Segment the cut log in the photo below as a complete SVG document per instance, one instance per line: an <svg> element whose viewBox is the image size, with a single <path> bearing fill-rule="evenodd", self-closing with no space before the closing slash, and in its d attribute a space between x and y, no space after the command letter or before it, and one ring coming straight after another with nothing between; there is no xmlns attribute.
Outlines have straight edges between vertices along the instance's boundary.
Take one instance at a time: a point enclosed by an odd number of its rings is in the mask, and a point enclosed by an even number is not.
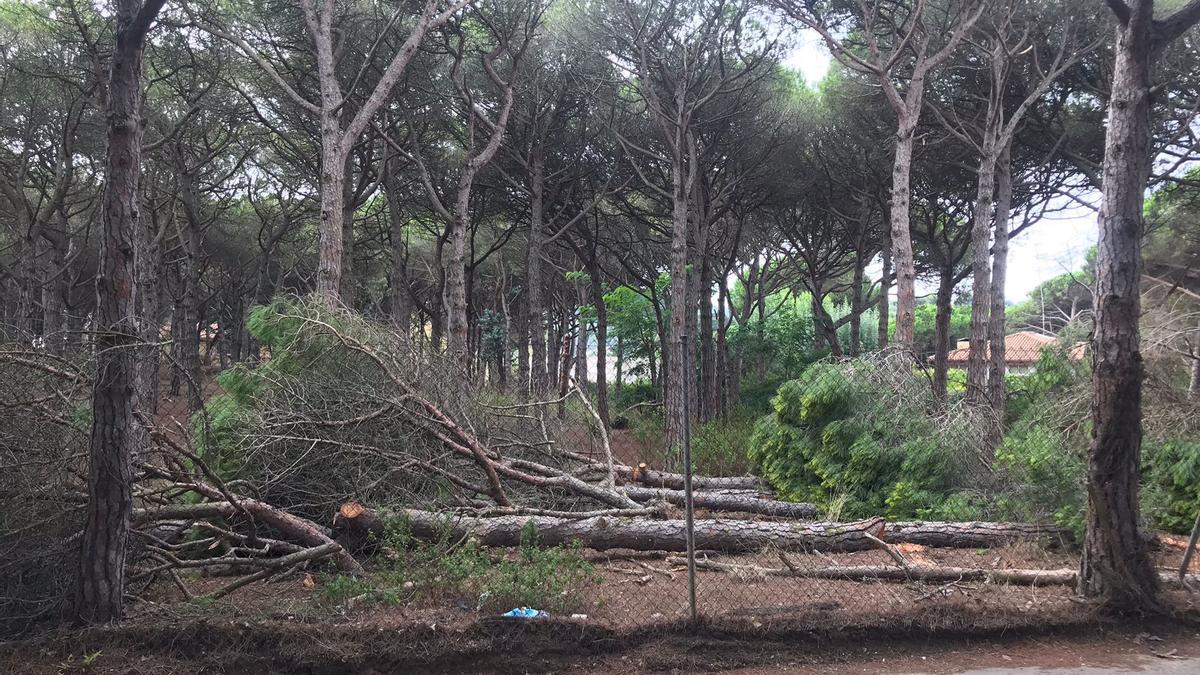
<svg viewBox="0 0 1200 675"><path fill-rule="evenodd" d="M684 474L664 472L648 468L644 463L636 467L615 466L614 470L628 481L639 483L645 486L680 490L684 489ZM758 476L711 477L713 476L692 476L693 490L741 489L769 491L769 487Z"/></svg>
<svg viewBox="0 0 1200 675"><path fill-rule="evenodd" d="M1065 545L1072 542L1073 536L1070 531L1051 525L997 522L935 522L915 521L890 523L886 527L882 539L891 543L917 544L939 548L994 548L1012 543L1026 541L1049 545Z"/></svg>
<svg viewBox="0 0 1200 675"><path fill-rule="evenodd" d="M755 492L694 491L693 496L694 508L714 511L737 512L800 519L815 519L818 515L818 509L814 504L789 502L762 497ZM661 500L677 506L685 506L685 491L660 488L649 488L629 485L624 488L625 493L638 502L647 502Z"/></svg>
<svg viewBox="0 0 1200 675"><path fill-rule="evenodd" d="M734 573L743 577L766 576L776 576L849 581L882 581L934 583L977 582L1030 586L1070 585L1074 583L1076 571L1071 569L1043 570L1033 569L990 569L941 566L911 565L906 568L891 566L869 565L825 566L808 568L796 565L792 567L774 568L729 563L703 559L697 559L696 569ZM685 565L686 561L679 556L668 560L671 564Z"/></svg>
<svg viewBox="0 0 1200 675"><path fill-rule="evenodd" d="M782 568L774 568L730 563L706 559L697 559L695 567L700 570L732 573L742 578L775 576L845 581L872 582L876 581L938 583L975 582L1023 586L1075 586L1077 569L996 569L968 568L932 565L911 565L906 568L890 566L865 565L827 566L808 568L796 565ZM1159 573L1165 585L1191 585L1200 581L1200 575L1191 575L1182 580L1175 574ZM686 558L675 556L667 559L670 564L682 566L686 565Z"/></svg>
<svg viewBox="0 0 1200 675"><path fill-rule="evenodd" d="M166 519L184 519L197 520L215 517L232 517L243 514L282 533L286 538L310 548L319 547L333 543L328 529L309 520L294 515L258 500L246 497L235 497L237 505L222 501L223 497L218 490L203 484L189 484L189 488L214 500L213 502L190 505L170 505L159 508L137 509L134 514L134 524ZM365 576L365 571L349 552L340 547L329 555L341 572L356 576Z"/></svg>
<svg viewBox="0 0 1200 675"><path fill-rule="evenodd" d="M848 552L880 548L876 537L891 543L919 543L932 546L988 548L1044 536L1045 529L1021 524L993 523L974 523L977 532L960 531L960 523L905 523L893 533L880 517L851 523L758 521L744 520L698 519L694 524L697 549L725 552L754 552L769 548L791 551ZM619 548L646 551L686 551L685 522L678 519L657 520L643 517L596 516L585 518L568 518L540 515L511 515L484 517L406 509L395 514L407 518L412 535L425 539L474 537L481 545L503 547L520 545L522 528L532 523L543 545L550 546L578 541L585 547L600 550ZM335 520L338 539L352 548L354 541L363 541L382 534L382 518L371 510L355 504L348 509L353 518L340 511ZM928 544L936 533L943 533L942 544ZM958 533L956 537L944 536L947 532Z"/></svg>
<svg viewBox="0 0 1200 675"><path fill-rule="evenodd" d="M579 520L536 516L504 516L488 518L452 515L410 509L397 512L409 520L411 534L420 538L434 539L448 535L452 538L473 537L483 546L519 546L523 528L532 523L542 544L548 546L579 542L585 547L597 550L616 549L686 551L685 525L683 520L654 520L642 518L598 517ZM727 552L751 552L770 547L793 551L813 551L832 552L866 550L876 546L864 535L879 533L883 527L883 519L877 518L853 523L804 523L701 519L695 521L695 545L699 549Z"/></svg>

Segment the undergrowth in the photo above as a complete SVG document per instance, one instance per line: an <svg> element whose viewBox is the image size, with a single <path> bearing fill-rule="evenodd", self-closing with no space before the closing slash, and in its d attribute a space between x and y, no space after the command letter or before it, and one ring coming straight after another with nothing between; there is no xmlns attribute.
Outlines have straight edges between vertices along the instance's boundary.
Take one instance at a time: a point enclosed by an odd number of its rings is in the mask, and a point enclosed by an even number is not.
<svg viewBox="0 0 1200 675"><path fill-rule="evenodd" d="M484 550L471 540L456 542L444 536L435 541L423 541L412 537L405 518L388 518L384 536L379 543L377 566L367 578L360 579L339 575L326 577L321 587L321 598L330 603L362 602L395 605L423 602L456 601L460 607L484 613L500 613L516 607L532 607L552 613L568 613L584 607L586 589L601 580L594 566L582 557L580 545L541 547L532 524L522 530L521 545L514 550L492 549Z"/></svg>

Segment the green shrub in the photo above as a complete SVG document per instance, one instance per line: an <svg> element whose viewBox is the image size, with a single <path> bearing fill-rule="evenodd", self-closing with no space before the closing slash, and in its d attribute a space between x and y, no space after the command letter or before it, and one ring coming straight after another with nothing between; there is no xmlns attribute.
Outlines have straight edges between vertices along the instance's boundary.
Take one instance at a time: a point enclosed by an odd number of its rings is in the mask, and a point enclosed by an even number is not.
<svg viewBox="0 0 1200 675"><path fill-rule="evenodd" d="M1034 522L1044 522L1051 519L1059 526L1074 532L1078 541L1082 541L1083 528L1085 447L1070 442L1068 436L1046 424L1045 420L1024 421L1006 435L996 453L995 469L1000 473L1006 490L998 499L1001 512L1007 519Z"/></svg>
<svg viewBox="0 0 1200 675"><path fill-rule="evenodd" d="M723 476L744 475L753 467L748 455L755 424L755 416L746 409L740 406L724 419L715 419L697 426L692 433L691 448L694 472L703 475Z"/></svg>
<svg viewBox="0 0 1200 675"><path fill-rule="evenodd" d="M1143 497L1143 513L1157 527L1170 532L1184 534L1190 530L1197 515L1200 511L1200 440L1174 440L1161 443L1146 442L1143 449L1143 474L1144 478Z"/></svg>
<svg viewBox="0 0 1200 675"><path fill-rule="evenodd" d="M924 408L927 401L913 392L922 391L921 382L907 382L901 392L880 392L879 366L863 361L813 364L796 379L783 384L772 402L774 411L757 422L748 453L761 473L785 500L811 501L827 509L834 507L848 518L883 514L895 518L917 517L942 503L956 486L959 465L951 448L942 445L943 437Z"/></svg>

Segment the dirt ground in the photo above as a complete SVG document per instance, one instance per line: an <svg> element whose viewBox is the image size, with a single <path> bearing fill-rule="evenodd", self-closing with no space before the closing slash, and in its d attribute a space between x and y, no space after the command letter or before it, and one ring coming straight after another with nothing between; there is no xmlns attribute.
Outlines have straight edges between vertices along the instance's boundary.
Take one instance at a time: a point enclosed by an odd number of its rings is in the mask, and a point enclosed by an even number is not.
<svg viewBox="0 0 1200 675"><path fill-rule="evenodd" d="M602 579L574 610L587 618L516 622L476 612L469 598L444 597L407 605L335 603L301 575L249 586L216 602L184 601L170 583L148 589L121 626L83 629L60 628L36 632L22 640L0 644L0 673L182 674L235 673L374 673L544 672L945 673L1000 667L985 674L1034 672L1022 668L1075 668L1094 664L1156 672L1145 664L1174 667L1171 673L1200 672L1200 617L1192 592L1170 591L1167 596L1177 618L1116 623L1074 599L1066 587L1009 587L985 584L890 584L701 573L698 580L701 626L687 624L686 576L666 560L608 553L588 552ZM1027 545L987 551L930 549L912 553L947 566L1056 568L1072 564L1072 557ZM812 564L883 564L880 551L812 557ZM779 566L780 557L764 554L719 557L740 565ZM189 579L192 593L206 594L228 583L228 578Z"/></svg>
<svg viewBox="0 0 1200 675"><path fill-rule="evenodd" d="M276 673L535 673L725 672L744 673L955 673L984 668L1013 669L1107 667L1113 672L1155 671L1156 663L1182 673L1200 654L1200 626L1192 620L1164 619L1119 623L1095 620L1062 627L919 635L891 634L874 630L770 631L762 633L703 628L698 631L677 626L650 633L628 634L549 623L480 622L464 629L414 625L398 628L380 623L315 624L248 618L244 620L181 619L149 625L135 621L116 628L62 629L18 643L0 643L0 673L66 673L125 674Z"/></svg>

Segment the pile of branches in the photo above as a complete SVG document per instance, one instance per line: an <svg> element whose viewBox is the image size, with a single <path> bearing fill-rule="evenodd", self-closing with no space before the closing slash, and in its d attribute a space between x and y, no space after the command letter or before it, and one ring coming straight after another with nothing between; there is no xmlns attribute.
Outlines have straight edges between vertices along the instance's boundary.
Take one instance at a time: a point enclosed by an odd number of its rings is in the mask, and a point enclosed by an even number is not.
<svg viewBox="0 0 1200 675"><path fill-rule="evenodd" d="M366 573L356 554L369 552L389 518L403 518L416 538L475 539L480 545L515 546L531 526L543 545L578 541L586 547L674 551L685 550L683 475L617 462L589 401L577 388L550 400L530 401L490 389L383 326L314 304L294 300L257 311L250 327L271 353L265 362L228 371L220 381L224 392L186 425L141 411L136 415L145 447L134 454L135 504L129 592L136 596L164 580L192 598L188 578L198 573L231 577L209 595L217 598L253 582L322 564L352 577ZM23 464L22 482L2 494L5 598L17 597L10 585L40 589L24 611L7 598L0 612L9 617L48 613L68 594L83 505L90 367L54 357L0 354L0 362L34 376L35 383L3 405L24 411L0 430L14 439L2 447L6 463ZM1067 536L1056 528L1004 523L887 523L877 518L853 523L819 522L815 506L777 500L756 476L694 478L697 546L708 551L745 552L765 549L824 553L873 549L882 541L979 548L1020 540L1057 541ZM29 453L16 457L40 433L48 434ZM30 552L22 564L9 554L15 550ZM53 584L29 575L53 575Z"/></svg>
<svg viewBox="0 0 1200 675"><path fill-rule="evenodd" d="M84 360L59 357L18 345L0 345L0 440L0 558L0 634L25 627L29 622L58 612L71 592L86 498L85 494L87 426L82 414L90 389L89 364Z"/></svg>

